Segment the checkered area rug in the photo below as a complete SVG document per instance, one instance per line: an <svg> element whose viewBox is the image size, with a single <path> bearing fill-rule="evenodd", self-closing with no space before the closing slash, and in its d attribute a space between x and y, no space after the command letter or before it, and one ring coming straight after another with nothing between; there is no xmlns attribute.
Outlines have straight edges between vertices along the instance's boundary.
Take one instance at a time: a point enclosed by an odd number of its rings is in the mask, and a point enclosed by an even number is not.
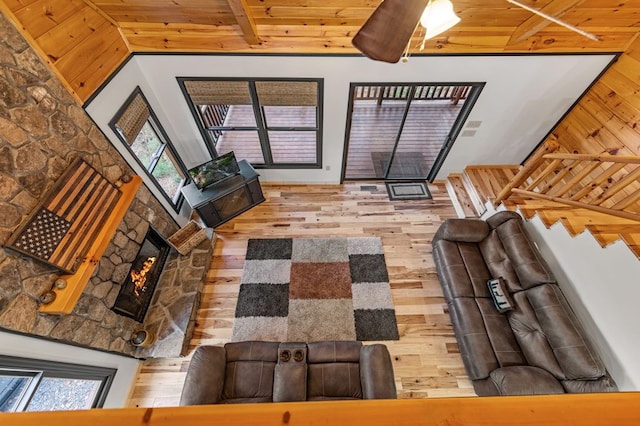
<svg viewBox="0 0 640 426"><path fill-rule="evenodd" d="M362 341L399 339L397 324L381 242L380 238L302 238L298 239L253 239L249 240L232 333L232 341L257 340L280 341L358 340Z"/></svg>

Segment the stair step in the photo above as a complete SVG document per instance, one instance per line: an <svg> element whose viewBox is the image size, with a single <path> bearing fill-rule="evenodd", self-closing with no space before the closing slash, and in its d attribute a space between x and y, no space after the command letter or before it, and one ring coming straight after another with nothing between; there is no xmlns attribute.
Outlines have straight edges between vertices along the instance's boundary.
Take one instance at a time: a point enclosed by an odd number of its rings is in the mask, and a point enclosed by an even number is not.
<svg viewBox="0 0 640 426"><path fill-rule="evenodd" d="M636 256L640 258L640 234L628 234L624 233L620 235L620 239L633 251Z"/></svg>
<svg viewBox="0 0 640 426"><path fill-rule="evenodd" d="M468 218L475 217L479 217L474 207L473 202L465 187L463 180L463 176L460 174L451 174L447 177L449 181L464 215L464 217Z"/></svg>
<svg viewBox="0 0 640 426"><path fill-rule="evenodd" d="M591 226L587 226L587 228L603 248L615 242L616 241L620 240L620 233L611 233L600 231L596 231L592 230Z"/></svg>
<svg viewBox="0 0 640 426"><path fill-rule="evenodd" d="M463 184L466 191L470 198L474 208L478 216L482 216L486 212L487 208L486 209L485 201L481 198L466 172L465 171L462 175Z"/></svg>
<svg viewBox="0 0 640 426"><path fill-rule="evenodd" d="M488 166L466 166L465 172L476 189L482 200L486 202L495 198L501 190L517 172L520 166L518 165L490 165Z"/></svg>

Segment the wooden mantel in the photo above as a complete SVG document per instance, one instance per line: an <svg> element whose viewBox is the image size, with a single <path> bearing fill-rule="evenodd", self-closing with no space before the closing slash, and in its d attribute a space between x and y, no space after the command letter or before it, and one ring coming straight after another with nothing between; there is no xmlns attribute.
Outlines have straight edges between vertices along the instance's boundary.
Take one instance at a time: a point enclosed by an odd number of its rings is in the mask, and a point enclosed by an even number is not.
<svg viewBox="0 0 640 426"><path fill-rule="evenodd" d="M123 184L121 188L122 195L91 245L87 254L74 274L60 276L68 283L64 289L52 289L56 294L55 300L48 304L41 305L38 310L43 313L54 314L67 314L72 312L85 287L99 263L101 257L122 221L142 182L141 178L135 174L130 182Z"/></svg>
<svg viewBox="0 0 640 426"><path fill-rule="evenodd" d="M517 397L439 398L395 400L345 401L324 401L291 403L219 405L157 408L101 409L70 412L43 412L7 414L0 414L0 423L4 426L40 426L44 424L58 424L68 426L82 426L143 425L148 426L233 425L356 425L379 426L402 425L447 426L479 425L490 426L543 425L548 426L571 425L591 426L600 425L640 425L640 393L619 393L604 394L576 394Z"/></svg>

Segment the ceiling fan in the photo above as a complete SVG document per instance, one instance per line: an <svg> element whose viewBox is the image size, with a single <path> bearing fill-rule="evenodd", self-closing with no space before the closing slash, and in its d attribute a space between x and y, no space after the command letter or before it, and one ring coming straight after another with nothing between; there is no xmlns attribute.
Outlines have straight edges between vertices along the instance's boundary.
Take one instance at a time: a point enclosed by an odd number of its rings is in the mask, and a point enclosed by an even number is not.
<svg viewBox="0 0 640 426"><path fill-rule="evenodd" d="M351 43L366 56L375 60L392 63L397 63L408 48L412 36L419 24L426 29L424 40L431 38L450 28L461 20L455 13L451 0L383 0L353 38ZM506 0L506 1L596 41L600 41L599 37L574 26L544 12L526 5L516 0Z"/></svg>

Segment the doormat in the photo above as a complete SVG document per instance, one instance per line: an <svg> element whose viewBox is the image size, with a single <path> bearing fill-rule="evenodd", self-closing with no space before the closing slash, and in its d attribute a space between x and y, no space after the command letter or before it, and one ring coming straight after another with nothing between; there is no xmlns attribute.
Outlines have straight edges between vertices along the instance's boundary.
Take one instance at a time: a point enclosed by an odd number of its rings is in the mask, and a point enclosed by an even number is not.
<svg viewBox="0 0 640 426"><path fill-rule="evenodd" d="M425 182L386 182L386 184L389 200L393 201L400 200L419 200L432 199L432 197Z"/></svg>
<svg viewBox="0 0 640 426"><path fill-rule="evenodd" d="M305 342L325 340L357 340L361 341L398 340L399 336L387 270L380 238L313 238L249 239L233 327L231 341L261 340L272 341L298 341Z"/></svg>

